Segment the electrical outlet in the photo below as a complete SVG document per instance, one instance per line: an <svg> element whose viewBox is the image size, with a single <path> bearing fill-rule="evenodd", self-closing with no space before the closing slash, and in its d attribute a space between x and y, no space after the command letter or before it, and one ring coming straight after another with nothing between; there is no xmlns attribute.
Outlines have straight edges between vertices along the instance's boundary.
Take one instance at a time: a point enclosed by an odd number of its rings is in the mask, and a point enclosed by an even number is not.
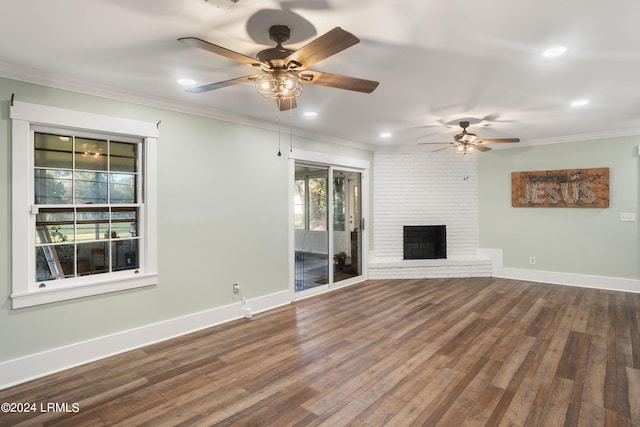
<svg viewBox="0 0 640 427"><path fill-rule="evenodd" d="M530 256L530 257L529 261L531 265L537 264L536 263L536 258L534 256Z"/></svg>
<svg viewBox="0 0 640 427"><path fill-rule="evenodd" d="M238 292L239 294L239 286L236 282L234 285L233 283L233 292L237 294Z"/></svg>

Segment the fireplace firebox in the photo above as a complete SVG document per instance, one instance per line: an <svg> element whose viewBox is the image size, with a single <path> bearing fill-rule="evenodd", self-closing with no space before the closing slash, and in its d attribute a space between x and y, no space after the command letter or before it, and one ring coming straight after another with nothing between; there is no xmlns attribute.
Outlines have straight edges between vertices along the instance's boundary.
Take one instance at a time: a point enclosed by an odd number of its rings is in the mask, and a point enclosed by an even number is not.
<svg viewBox="0 0 640 427"><path fill-rule="evenodd" d="M423 226L404 226L403 235L403 256L405 260L412 259L446 259L446 225L425 225Z"/></svg>

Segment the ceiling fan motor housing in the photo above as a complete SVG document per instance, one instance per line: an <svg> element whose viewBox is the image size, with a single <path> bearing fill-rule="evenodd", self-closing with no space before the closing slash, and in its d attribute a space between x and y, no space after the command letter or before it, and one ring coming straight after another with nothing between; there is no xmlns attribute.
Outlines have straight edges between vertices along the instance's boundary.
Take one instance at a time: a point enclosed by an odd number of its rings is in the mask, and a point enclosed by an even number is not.
<svg viewBox="0 0 640 427"><path fill-rule="evenodd" d="M274 25L269 28L269 35L271 40L277 43L277 46L259 51L256 57L259 61L270 64L270 69L265 69L265 71L270 71L272 69L283 69L287 67L283 60L296 51L282 47L282 43L286 42L290 37L290 27L283 25Z"/></svg>
<svg viewBox="0 0 640 427"><path fill-rule="evenodd" d="M275 42L281 44L287 41L291 36L291 29L285 25L272 25L269 29L269 38Z"/></svg>
<svg viewBox="0 0 640 427"><path fill-rule="evenodd" d="M291 31L289 27L285 25L274 25L269 28L269 35L271 40L279 44L279 45L289 40Z"/></svg>
<svg viewBox="0 0 640 427"><path fill-rule="evenodd" d="M286 68L283 60L294 52L293 50L289 49L280 46L266 49L261 51L256 55L256 59L262 62L270 64L272 68Z"/></svg>

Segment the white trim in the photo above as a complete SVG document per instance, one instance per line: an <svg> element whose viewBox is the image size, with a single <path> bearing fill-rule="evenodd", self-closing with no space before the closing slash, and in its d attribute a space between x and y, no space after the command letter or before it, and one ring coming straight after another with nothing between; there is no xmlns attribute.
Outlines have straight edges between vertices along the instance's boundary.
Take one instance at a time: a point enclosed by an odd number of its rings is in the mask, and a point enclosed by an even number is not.
<svg viewBox="0 0 640 427"><path fill-rule="evenodd" d="M0 62L0 76L11 79L79 93L94 96L140 105L166 109L171 111L224 121L231 123L279 132L281 124L270 121L262 120L204 106L174 100L170 99L95 83L60 75L53 74L49 72L2 62ZM291 126L290 131L295 135L356 148L371 150L375 148L374 144L350 140L327 134L322 134Z"/></svg>
<svg viewBox="0 0 640 427"><path fill-rule="evenodd" d="M370 166L370 161L358 159L345 156L330 154L301 150L293 148L289 153L289 160L296 160L304 162L311 162L317 164L328 166L352 168L357 169L368 170Z"/></svg>
<svg viewBox="0 0 640 427"><path fill-rule="evenodd" d="M10 118L13 120L19 120L28 121L31 125L36 124L51 126L89 130L89 131L128 135L132 136L158 138L158 132L157 126L153 123L84 112L16 101L15 100L10 109Z"/></svg>
<svg viewBox="0 0 640 427"><path fill-rule="evenodd" d="M247 117L208 107L178 101L166 98L99 84L46 71L0 61L0 77L16 80L79 93L157 108L162 108L177 112L275 131L279 131L279 124L272 122ZM631 136L640 134L640 127L619 130L599 131L588 133L545 138L540 138L522 141L519 147L608 138L624 136ZM387 150L387 146L377 143L348 140L334 135L318 133L299 128L292 127L291 132L296 135L313 139L319 139L341 145L368 150ZM396 146L391 149L412 149L414 144L405 144L401 146ZM507 144L494 145L494 149L513 149Z"/></svg>
<svg viewBox="0 0 640 427"><path fill-rule="evenodd" d="M32 182L33 163L30 159L31 154L29 150L16 149L15 142L18 134L23 138L29 138L30 126L27 121L12 120L12 138L13 142L12 151L12 182L11 186L12 200L12 231L11 238L12 250L11 255L12 277L12 293L19 293L28 292L31 267L29 263L31 256L33 238L30 225L30 219L27 211L29 204L28 196ZM26 232L23 238L17 238L18 235L22 235Z"/></svg>
<svg viewBox="0 0 640 427"><path fill-rule="evenodd" d="M613 138L629 136L635 136L640 134L640 128L629 128L627 129L621 129L586 133L552 137L532 139L524 142L525 143L519 145L520 147L525 146L543 145L593 140L609 138Z"/></svg>
<svg viewBox="0 0 640 427"><path fill-rule="evenodd" d="M640 280L605 276L600 276L560 272L504 267L503 262L501 249L478 249L485 255L491 257L493 264L493 277L546 283L570 286L574 286L616 291L640 293Z"/></svg>
<svg viewBox="0 0 640 427"><path fill-rule="evenodd" d="M117 273L129 273L125 275L118 274L119 277L110 276L100 282L87 284L62 286L49 289L45 288L34 291L29 291L12 294L12 309L18 309L38 305L95 295L149 286L156 285L158 281L158 274L135 274L133 270Z"/></svg>
<svg viewBox="0 0 640 427"><path fill-rule="evenodd" d="M295 205L294 201L295 191L295 159L289 158L288 161L288 182L287 186L288 190L288 207L287 211L288 215L288 243L287 247L288 253L288 288L292 298L295 298L295 217Z"/></svg>
<svg viewBox="0 0 640 427"><path fill-rule="evenodd" d="M254 314L289 304L291 300L290 294L287 290L276 293L184 316L73 344L18 358L0 363L0 389L2 389L57 372L97 360L217 325L241 318L246 314L245 310L249 307Z"/></svg>
<svg viewBox="0 0 640 427"><path fill-rule="evenodd" d="M147 272L158 272L158 241L157 237L158 233L158 209L157 186L158 156L157 137L147 137L144 143L144 148L145 152L143 157L144 161L143 188L144 214L146 223L144 227L145 234L143 237L144 246L143 251L145 258Z"/></svg>
<svg viewBox="0 0 640 427"><path fill-rule="evenodd" d="M17 309L37 305L157 284L157 154L158 128L154 123L22 102L14 101L10 108L12 137L12 308ZM140 208L140 231L141 243L138 255L140 268L135 270L47 282L45 287L40 288L35 279L34 262L34 243L33 178L33 130L41 126L132 137L143 143L144 148L142 181L144 202Z"/></svg>

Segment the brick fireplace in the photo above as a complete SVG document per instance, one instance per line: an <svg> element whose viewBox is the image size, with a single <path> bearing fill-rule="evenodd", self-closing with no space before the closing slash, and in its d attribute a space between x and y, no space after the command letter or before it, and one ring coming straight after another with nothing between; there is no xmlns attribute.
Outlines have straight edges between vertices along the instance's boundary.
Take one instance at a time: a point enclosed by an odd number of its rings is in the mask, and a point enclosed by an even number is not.
<svg viewBox="0 0 640 427"><path fill-rule="evenodd" d="M435 153L420 147L403 151L381 150L374 152L373 181L373 245L368 264L368 278L475 277L491 276L491 259L478 256L479 238L477 157L473 155L462 155L446 150ZM404 259L404 228L425 225L437 225L446 227L445 257L423 259Z"/></svg>

